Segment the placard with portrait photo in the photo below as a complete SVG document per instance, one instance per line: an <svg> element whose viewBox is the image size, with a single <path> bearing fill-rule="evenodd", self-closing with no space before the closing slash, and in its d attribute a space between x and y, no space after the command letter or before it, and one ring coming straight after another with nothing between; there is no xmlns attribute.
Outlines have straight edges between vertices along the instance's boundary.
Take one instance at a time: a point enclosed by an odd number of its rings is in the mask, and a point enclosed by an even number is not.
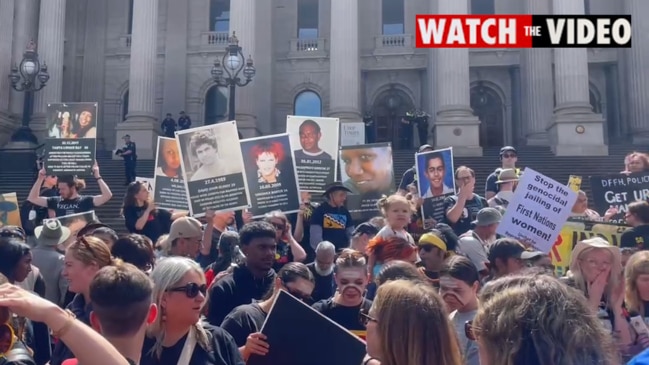
<svg viewBox="0 0 649 365"><path fill-rule="evenodd" d="M17 226L22 227L21 219L20 214L20 207L18 201L17 194L14 192L10 193L5 193L0 195L0 228L7 226Z"/></svg>
<svg viewBox="0 0 649 365"><path fill-rule="evenodd" d="M449 148L415 154L417 170L417 187L419 196L424 199L421 208L424 221L428 221L427 226L433 224L432 220L438 223L443 221L445 217L444 202L446 198L455 194L455 184L454 173L453 152L452 147Z"/></svg>
<svg viewBox="0 0 649 365"><path fill-rule="evenodd" d="M48 104L46 125L48 137L45 143L44 154L45 167L50 174L59 175L68 175L91 176L94 163L96 159L96 142L98 126L98 103L64 103Z"/></svg>
<svg viewBox="0 0 649 365"><path fill-rule="evenodd" d="M298 212L300 206L300 196L297 189L298 184L296 171L291 151L292 151L288 133L241 140L241 146L251 199L251 206L249 210L255 218L262 217L270 211L279 210L286 214Z"/></svg>
<svg viewBox="0 0 649 365"><path fill-rule="evenodd" d="M180 150L178 140L174 138L158 137L156 160L154 174L154 189L153 198L156 206L162 209L180 211L189 211L186 186L183 177Z"/></svg>
<svg viewBox="0 0 649 365"><path fill-rule="evenodd" d="M380 214L376 204L383 195L389 195L395 191L395 186L392 155L392 148L390 143L377 143L373 144L340 147L339 157L341 179L343 183L351 192L347 198L347 208L355 221L364 221Z"/></svg>
<svg viewBox="0 0 649 365"><path fill-rule="evenodd" d="M321 193L325 191L325 186L335 181L337 177L338 161L337 156L339 143L340 123L339 118L331 118L296 116L287 116L287 131L293 150L292 154L294 159L297 172L300 191Z"/></svg>
<svg viewBox="0 0 649 365"><path fill-rule="evenodd" d="M66 227L71 230L70 236L67 241L62 244L60 248L63 250L65 250L69 244L73 242L76 238L78 232L92 222L96 222L97 218L94 210L85 212L67 215L55 218L60 221L61 225Z"/></svg>
<svg viewBox="0 0 649 365"><path fill-rule="evenodd" d="M216 124L176 132L176 138L179 144L183 178L185 183L190 215L197 217L202 217L208 209L216 212L236 210L250 207L250 197L245 172L236 121L229 121Z"/></svg>

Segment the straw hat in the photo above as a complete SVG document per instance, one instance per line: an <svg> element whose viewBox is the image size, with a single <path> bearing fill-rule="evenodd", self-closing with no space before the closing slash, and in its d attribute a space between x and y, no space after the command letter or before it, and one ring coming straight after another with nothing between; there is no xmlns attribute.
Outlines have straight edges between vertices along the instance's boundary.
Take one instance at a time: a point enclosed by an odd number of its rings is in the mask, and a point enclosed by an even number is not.
<svg viewBox="0 0 649 365"><path fill-rule="evenodd" d="M621 273L623 269L622 266L620 249L616 246L611 245L604 239L600 237L595 237L578 242L572 252L570 265L569 267L570 271L574 272L579 271L579 256L586 250L596 248L605 249L610 252L613 259L611 266L611 273Z"/></svg>

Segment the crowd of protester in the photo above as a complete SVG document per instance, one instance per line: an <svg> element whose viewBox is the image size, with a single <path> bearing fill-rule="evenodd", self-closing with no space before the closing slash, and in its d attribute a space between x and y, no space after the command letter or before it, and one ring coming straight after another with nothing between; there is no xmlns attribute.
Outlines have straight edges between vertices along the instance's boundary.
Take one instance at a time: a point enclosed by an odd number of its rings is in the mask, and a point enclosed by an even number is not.
<svg viewBox="0 0 649 365"><path fill-rule="evenodd" d="M144 184L134 181L128 186L121 213L129 234L119 236L114 228L96 221L74 233L56 218L91 210L111 199L112 194L95 165L93 172L102 192L97 196L83 196L84 181L75 177L51 176L41 169L24 209L23 227L7 226L0 228L0 323L10 326L8 340L0 339L0 364L120 364L243 365L253 356L265 356L272 350L262 328L280 292L285 291L366 342L366 365L594 365L649 364L649 246L649 202L640 201L630 204L624 219L632 227L622 235L621 249L600 237L580 240L574 248L567 274L557 277L549 254L533 250L530 245L495 233L523 171L517 167L517 150L509 145L500 151L501 165L487 178L484 194L476 189L476 175L470 167L460 166L455 170L456 193L445 200L443 221L423 220L413 170L405 172L397 193L377 202L381 216L354 224L345 205L348 189L341 183L330 184L320 199L304 193L301 211L290 216L276 210L257 221L244 211L238 225L235 212L206 212L200 220L183 213L158 209ZM618 211L608 211L602 216L588 208L588 197L580 190L571 214L605 222ZM649 170L649 157L636 151L626 157L623 174ZM347 225L339 228L324 223L328 213L348 216ZM419 151L434 150L428 144Z"/></svg>

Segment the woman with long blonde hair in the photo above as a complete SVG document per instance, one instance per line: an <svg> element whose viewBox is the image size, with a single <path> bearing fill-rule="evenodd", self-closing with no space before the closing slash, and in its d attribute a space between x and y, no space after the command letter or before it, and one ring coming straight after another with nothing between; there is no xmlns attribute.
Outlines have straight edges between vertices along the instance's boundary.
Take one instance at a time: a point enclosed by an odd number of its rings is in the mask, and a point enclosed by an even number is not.
<svg viewBox="0 0 649 365"><path fill-rule="evenodd" d="M648 331L643 329L642 324L646 328L649 321L649 251L641 251L634 254L629 258L625 271L625 304L631 318L632 327L636 336L635 346L629 351L634 354L645 348L649 347L649 338Z"/></svg>
<svg viewBox="0 0 649 365"><path fill-rule="evenodd" d="M434 288L425 282L408 280L394 280L386 283L379 287L376 298L368 314L363 314L367 329L368 353L376 354L381 365L420 365L424 364L447 365L462 365L462 358L455 331L449 320L445 304Z"/></svg>
<svg viewBox="0 0 649 365"><path fill-rule="evenodd" d="M600 237L596 237L578 242L573 250L569 270L566 277L562 279L566 284L579 290L587 299L592 314L596 314L605 327L611 331L618 339L620 348L625 348L632 343L631 332L624 309L625 294L620 251L618 247L610 245L607 241Z"/></svg>
<svg viewBox="0 0 649 365"><path fill-rule="evenodd" d="M593 316L587 300L574 289L562 284L558 279L544 273L529 273L506 276L486 284L479 297L479 310L472 322L467 322L466 334L478 342L481 365L620 365L620 360L612 337L597 318Z"/></svg>

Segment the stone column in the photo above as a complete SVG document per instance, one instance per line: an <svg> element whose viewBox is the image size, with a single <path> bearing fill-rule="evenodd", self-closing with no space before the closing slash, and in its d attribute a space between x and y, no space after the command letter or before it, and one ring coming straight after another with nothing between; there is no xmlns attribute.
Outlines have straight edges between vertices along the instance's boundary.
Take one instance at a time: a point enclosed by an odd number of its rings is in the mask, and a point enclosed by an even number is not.
<svg viewBox="0 0 649 365"><path fill-rule="evenodd" d="M554 52L554 57L556 92L556 105L553 118L549 130L550 141L555 154L560 156L581 155L608 155L608 148L604 143L604 135L603 131L604 121L603 116L594 113L590 104L588 61L587 48L556 48ZM558 15L565 14L584 14L584 2L580 0L553 0L554 13Z"/></svg>
<svg viewBox="0 0 649 365"><path fill-rule="evenodd" d="M608 140L611 141L617 142L621 141L627 130L622 122L622 119L620 113L620 96L619 73L617 64L611 64L604 67L606 82L606 105L608 125Z"/></svg>
<svg viewBox="0 0 649 365"><path fill-rule="evenodd" d="M509 68L511 93L510 94L510 106L509 110L511 111L511 133L509 133L511 140L509 143L513 143L515 145L519 145L523 138L526 132L525 127L522 122L521 97L521 74L519 66L513 66Z"/></svg>
<svg viewBox="0 0 649 365"><path fill-rule="evenodd" d="M455 155L482 155L482 148L479 144L479 131L480 121L473 113L470 103L469 49L465 48L455 48L451 49L436 49L436 84L437 114L435 122L435 135L436 141L435 146L440 148L449 146L453 146ZM438 14L468 14L468 0L438 0Z"/></svg>
<svg viewBox="0 0 649 365"><path fill-rule="evenodd" d="M38 30L40 7L40 0L15 0L13 27L13 37L12 60L12 64L19 65L27 46L31 40L37 41L38 37ZM23 109L24 93L12 90L10 97L10 109L19 121L22 115Z"/></svg>
<svg viewBox="0 0 649 365"><path fill-rule="evenodd" d="M133 10L133 24L130 62L129 91L129 111L125 122L117 125L116 146L123 146L123 134L129 134L138 147L138 157L145 159L153 158L156 145L158 132L160 128L157 122L155 106L156 93L157 61L157 32L159 0L135 0Z"/></svg>
<svg viewBox="0 0 649 365"><path fill-rule="evenodd" d="M551 49L538 48L521 50L521 84L522 118L520 122L524 123L525 137L528 145L549 145L547 130L553 117L554 100L553 96L554 90L552 75L553 54ZM527 14L551 14L550 0L525 0L525 10Z"/></svg>
<svg viewBox="0 0 649 365"><path fill-rule="evenodd" d="M167 8L165 52L162 112L163 114L172 113L178 120L180 111L187 111L187 76L190 70L187 66L188 26L188 17L189 3L185 1L172 1L167 1ZM198 118L192 118L193 122Z"/></svg>
<svg viewBox="0 0 649 365"><path fill-rule="evenodd" d="M14 0L0 1L0 146L6 142L13 131L15 126L12 120L10 106L11 83L8 76L12 67L12 44L14 20Z"/></svg>
<svg viewBox="0 0 649 365"><path fill-rule="evenodd" d="M633 143L646 145L649 141L649 107L649 57L649 39L646 38L649 31L649 19L647 16L647 2L642 0L625 0L625 13L633 15L633 47L628 49L624 50L627 66L627 82L626 82L629 112L628 112L630 132L633 137Z"/></svg>
<svg viewBox="0 0 649 365"><path fill-rule="evenodd" d="M231 1L230 10L230 33L235 32L242 50L244 57L252 56L254 62L264 62L264 60L257 60L256 45L256 27L257 19L255 15L255 0L238 0ZM255 88L259 87L254 80L246 87L236 87L236 94L235 117L239 130L244 138L253 137L259 135L257 127L257 117L255 111ZM244 78L241 72L240 77Z"/></svg>
<svg viewBox="0 0 649 365"><path fill-rule="evenodd" d="M341 123L361 122L360 86L361 82L358 20L359 8L357 1L341 0L331 0L331 15L332 23L330 34L330 50L329 54L330 60L330 102L328 116L340 119Z"/></svg>
<svg viewBox="0 0 649 365"><path fill-rule="evenodd" d="M62 102L63 80L64 53L66 10L66 0L45 0L40 3L39 26L37 48L40 62L47 64L50 78L46 86L41 90L35 93L34 114L30 126L39 141L43 141L46 136L46 113L48 108L48 104Z"/></svg>

